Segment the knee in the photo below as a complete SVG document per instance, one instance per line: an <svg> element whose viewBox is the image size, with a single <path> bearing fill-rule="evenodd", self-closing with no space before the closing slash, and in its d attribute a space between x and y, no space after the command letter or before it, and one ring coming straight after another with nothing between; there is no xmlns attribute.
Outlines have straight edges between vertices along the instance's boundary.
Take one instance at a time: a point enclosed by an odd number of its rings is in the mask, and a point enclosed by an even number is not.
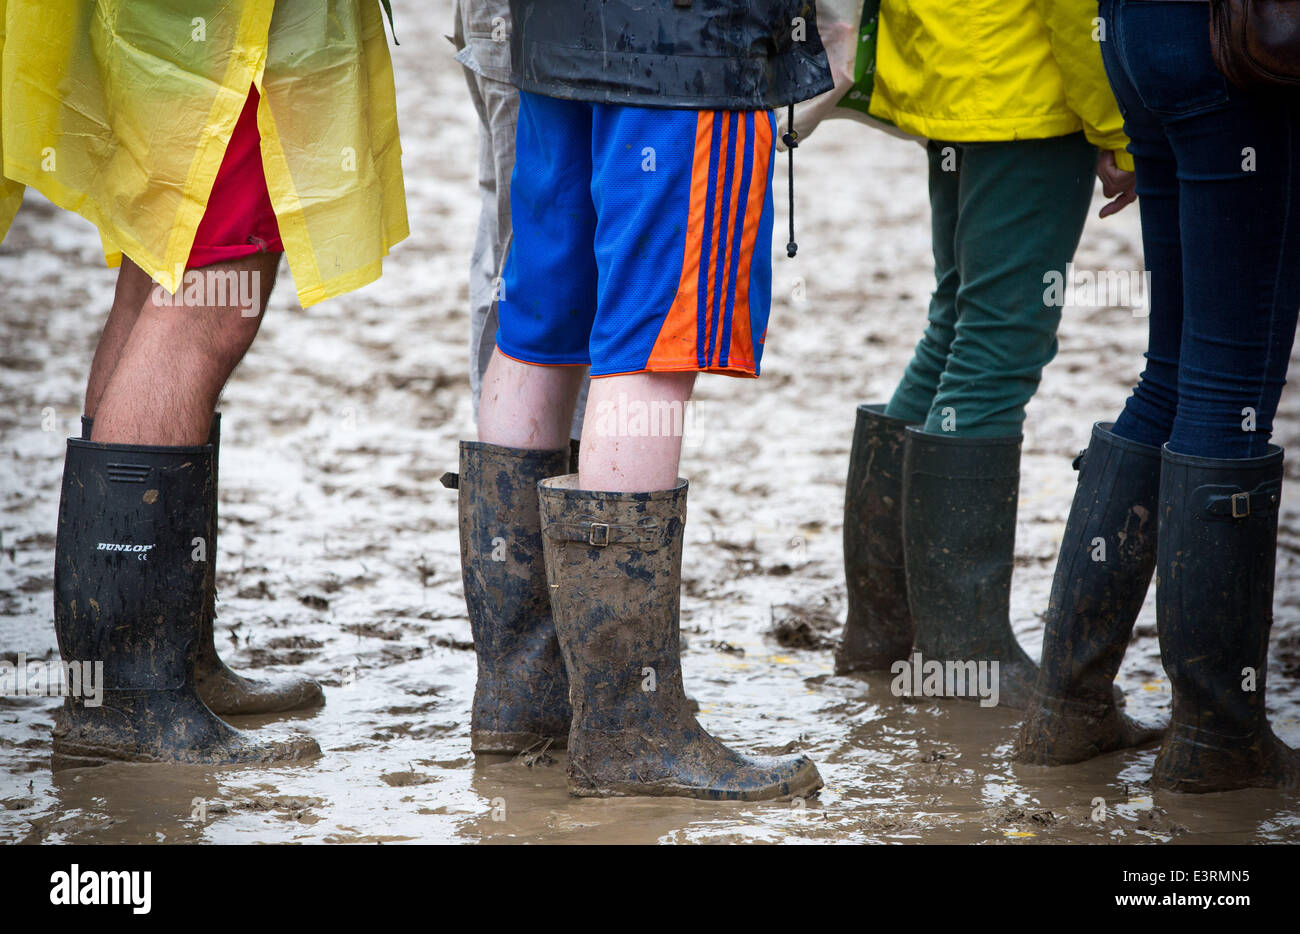
<svg viewBox="0 0 1300 934"><path fill-rule="evenodd" d="M244 357L256 336L260 323L260 315L250 316L241 314L236 308L207 309L205 313L214 317L203 341L204 349L216 365L228 371L233 369Z"/></svg>
<svg viewBox="0 0 1300 934"><path fill-rule="evenodd" d="M228 373L243 358L257 334L275 274L275 267L264 257L260 256L186 272L182 288L174 297L156 291L148 309L167 318L169 331L201 362Z"/></svg>
<svg viewBox="0 0 1300 934"><path fill-rule="evenodd" d="M153 300L144 307L134 332L148 335L144 351L154 356L171 358L175 363L206 379L208 373L223 381L244 356L256 335L261 315L249 316L232 307L169 306Z"/></svg>

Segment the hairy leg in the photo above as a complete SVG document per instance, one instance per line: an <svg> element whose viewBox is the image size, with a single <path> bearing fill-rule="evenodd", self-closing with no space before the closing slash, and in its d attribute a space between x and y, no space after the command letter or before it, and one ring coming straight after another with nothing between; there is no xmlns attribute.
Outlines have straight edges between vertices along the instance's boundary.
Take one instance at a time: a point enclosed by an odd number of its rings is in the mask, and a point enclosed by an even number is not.
<svg viewBox="0 0 1300 934"><path fill-rule="evenodd" d="M117 365L130 334L148 297L153 285L149 276L129 259L123 256L119 271L113 303L95 352L87 385L83 414L89 417L94 417L105 389Z"/></svg>
<svg viewBox="0 0 1300 934"><path fill-rule="evenodd" d="M256 255L202 268L203 273L234 273L246 284L245 276L256 273L257 288L253 298L254 315L245 314L236 297L219 303L211 294L194 304L160 305L150 289L93 411L95 419L92 440L108 443L173 445L200 445L207 441L216 401L226 381L254 339L274 280L280 253Z"/></svg>
<svg viewBox="0 0 1300 934"><path fill-rule="evenodd" d="M696 372L680 373L642 373L604 377L591 380L580 458L580 486L584 489L621 492L644 492L671 489L677 482L686 406L691 396Z"/></svg>

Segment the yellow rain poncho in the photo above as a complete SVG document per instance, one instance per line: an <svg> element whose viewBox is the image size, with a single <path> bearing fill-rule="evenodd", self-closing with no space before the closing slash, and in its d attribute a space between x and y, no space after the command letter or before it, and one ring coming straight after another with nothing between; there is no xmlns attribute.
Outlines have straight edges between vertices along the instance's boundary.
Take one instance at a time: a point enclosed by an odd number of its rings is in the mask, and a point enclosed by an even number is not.
<svg viewBox="0 0 1300 934"><path fill-rule="evenodd" d="M126 255L169 291L176 291L229 139L252 85L262 94L256 116L268 190L300 301L306 306L362 286L380 276L383 256L408 233L391 62L378 0L76 0L0 0L0 144L4 181L0 193L0 237L8 230L26 184L98 226L110 266Z"/></svg>

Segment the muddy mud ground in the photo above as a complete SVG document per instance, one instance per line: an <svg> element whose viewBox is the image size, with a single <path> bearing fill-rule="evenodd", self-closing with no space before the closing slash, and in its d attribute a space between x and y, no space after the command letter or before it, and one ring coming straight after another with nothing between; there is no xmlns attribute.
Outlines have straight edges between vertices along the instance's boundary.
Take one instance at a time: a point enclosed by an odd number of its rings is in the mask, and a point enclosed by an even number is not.
<svg viewBox="0 0 1300 934"><path fill-rule="evenodd" d="M784 163L777 174L774 306L760 381L702 378L682 470L692 481L683 606L685 676L709 730L749 751L805 750L819 762L827 788L802 806L654 800L582 800L566 797L561 756L474 762L467 728L475 665L462 598L453 495L436 482L472 429L465 364L468 325L466 271L476 218L474 116L448 42L449 3L430 16L399 19L398 84L412 234L389 259L382 282L304 312L282 279L258 339L225 393L218 647L238 670L300 670L328 686L322 711L277 722L232 720L251 729L301 729L319 739L325 757L301 768L211 770L139 765L50 774L51 698L0 698L0 842L683 842L1108 843L1300 841L1300 802L1266 791L1183 798L1150 791L1151 748L1050 771L1010 761L1017 715L961 702L910 702L891 696L888 676L835 677L830 653L844 609L840 535L843 485L856 403L886 398L921 330L931 280L924 155L919 147L846 122L825 125L797 152L798 259L784 258ZM0 651L45 659L57 653L51 623L53 537L65 435L75 433L85 374L114 287L93 228L31 193L0 255ZM1075 479L1069 463L1097 418L1114 417L1140 365L1145 323L1128 309L1066 309L1059 354L1030 409L1026 432L1013 607L1016 634L1037 658L1043 609ZM1282 738L1300 745L1300 496L1285 499L1268 701ZM1170 694L1159 662L1151 597L1120 675L1131 711L1150 719L1166 715ZM1139 269L1138 217L1132 208L1115 219L1090 221L1076 262L1084 268ZM1276 437L1287 447L1300 442L1300 403L1292 390L1284 396ZM59 423L43 431L47 408Z"/></svg>

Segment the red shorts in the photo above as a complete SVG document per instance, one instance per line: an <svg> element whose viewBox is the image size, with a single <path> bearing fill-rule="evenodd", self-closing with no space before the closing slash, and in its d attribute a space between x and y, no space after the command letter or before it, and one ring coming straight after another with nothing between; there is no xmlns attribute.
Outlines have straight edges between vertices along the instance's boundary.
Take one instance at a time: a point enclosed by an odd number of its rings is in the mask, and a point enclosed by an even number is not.
<svg viewBox="0 0 1300 934"><path fill-rule="evenodd" d="M228 144L188 259L187 268L197 268L262 252L284 252L268 192L262 163L256 117L259 93L252 88Z"/></svg>

